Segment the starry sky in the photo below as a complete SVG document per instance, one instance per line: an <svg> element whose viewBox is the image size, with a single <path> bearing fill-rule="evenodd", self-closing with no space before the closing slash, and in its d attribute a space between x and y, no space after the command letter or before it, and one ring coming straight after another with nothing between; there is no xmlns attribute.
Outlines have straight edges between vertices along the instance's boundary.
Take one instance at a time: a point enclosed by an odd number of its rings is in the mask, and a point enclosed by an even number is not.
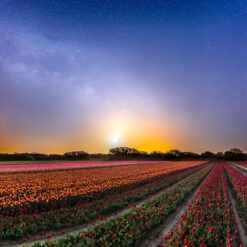
<svg viewBox="0 0 247 247"><path fill-rule="evenodd" d="M223 1L141 0L90 0L86 1L66 0L0 0L0 152L35 152L58 153L74 150L84 150L88 152L107 152L109 148L116 146L128 146L147 151L157 150L164 151L175 148L184 151L202 152L206 150L221 151L234 147L247 151L247 6L246 0Z"/></svg>

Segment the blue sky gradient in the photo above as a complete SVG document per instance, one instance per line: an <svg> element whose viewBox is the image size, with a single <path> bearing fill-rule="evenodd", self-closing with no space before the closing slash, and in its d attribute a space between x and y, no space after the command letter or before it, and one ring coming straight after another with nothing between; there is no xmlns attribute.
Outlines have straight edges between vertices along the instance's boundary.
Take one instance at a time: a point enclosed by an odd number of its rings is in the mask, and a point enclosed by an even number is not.
<svg viewBox="0 0 247 247"><path fill-rule="evenodd" d="M136 147L141 150L166 150L172 148L199 152L207 150L222 151L232 147L238 147L247 151L247 8L246 1L179 1L175 0L159 1L37 1L26 1L2 0L0 7L0 152L26 151L47 152L62 152L81 149L91 152L106 152L113 144L111 140L117 138L120 145Z"/></svg>

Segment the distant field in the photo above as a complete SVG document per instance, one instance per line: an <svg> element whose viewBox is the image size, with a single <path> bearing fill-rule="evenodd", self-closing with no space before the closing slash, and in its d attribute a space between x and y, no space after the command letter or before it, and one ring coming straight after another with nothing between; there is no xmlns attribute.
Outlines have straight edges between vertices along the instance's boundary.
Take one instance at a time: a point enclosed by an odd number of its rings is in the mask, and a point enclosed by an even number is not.
<svg viewBox="0 0 247 247"><path fill-rule="evenodd" d="M5 163L1 163L0 167L0 171L4 172L13 171L18 171L37 170L58 169L82 168L97 167L112 166L125 165L138 164L157 163L157 161L94 161L72 162L64 162L66 161L50 162L24 162L18 161L20 162Z"/></svg>

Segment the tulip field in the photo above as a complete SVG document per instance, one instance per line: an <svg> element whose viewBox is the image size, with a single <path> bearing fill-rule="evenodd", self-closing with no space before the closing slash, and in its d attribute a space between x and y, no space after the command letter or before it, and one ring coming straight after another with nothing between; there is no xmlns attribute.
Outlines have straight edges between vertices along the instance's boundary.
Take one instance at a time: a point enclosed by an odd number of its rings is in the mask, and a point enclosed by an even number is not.
<svg viewBox="0 0 247 247"><path fill-rule="evenodd" d="M31 164L22 165L17 169L11 165L11 169L4 168L0 174L0 246L81 246L96 247L107 246L111 247L125 246L185 246L189 247L196 246L246 246L246 239L241 229L247 230L245 224L247 217L247 177L228 162L185 161L171 162L164 161L154 162L132 162L120 162L103 162L91 167L86 166L74 167L72 163L66 167L57 165L41 168L32 164L30 171L25 168ZM183 211L185 212L178 217L178 221L171 224L170 220ZM155 235L156 242L150 245L146 241ZM162 232L163 227L169 227L169 233L164 236Z"/></svg>

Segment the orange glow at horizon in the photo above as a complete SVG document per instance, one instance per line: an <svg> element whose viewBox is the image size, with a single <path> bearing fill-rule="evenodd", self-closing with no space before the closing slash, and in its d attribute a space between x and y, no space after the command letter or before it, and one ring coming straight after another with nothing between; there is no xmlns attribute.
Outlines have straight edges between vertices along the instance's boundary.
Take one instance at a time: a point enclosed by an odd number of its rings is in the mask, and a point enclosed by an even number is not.
<svg viewBox="0 0 247 247"><path fill-rule="evenodd" d="M64 135L56 138L39 137L35 138L32 136L26 136L24 139L23 136L17 136L14 138L9 138L6 146L3 141L0 146L0 152L6 152L10 153L17 152L27 152L54 153L61 154L69 151L78 150L82 150L91 153L107 153L110 148L124 146L134 148L140 151L152 152L153 151L160 151L164 152L174 148L174 142L175 138L172 136L171 127L167 124L166 128L158 121L151 117L145 121L143 121L143 116L132 116L123 114L121 115L114 115L105 118L105 121L95 121L86 131L81 130L79 126L69 133L64 133Z"/></svg>
<svg viewBox="0 0 247 247"><path fill-rule="evenodd" d="M153 119L151 121L146 120L145 122L140 118L127 116L123 116L115 117L117 116L110 118L109 122L105 124L102 129L103 136L107 132L107 138L113 136L117 136L119 140L118 146L126 146L130 147L135 148L140 151L152 152L153 151L162 151L164 152L172 149L171 141L173 138L165 132L161 125L160 127ZM109 147L115 147L110 143Z"/></svg>

